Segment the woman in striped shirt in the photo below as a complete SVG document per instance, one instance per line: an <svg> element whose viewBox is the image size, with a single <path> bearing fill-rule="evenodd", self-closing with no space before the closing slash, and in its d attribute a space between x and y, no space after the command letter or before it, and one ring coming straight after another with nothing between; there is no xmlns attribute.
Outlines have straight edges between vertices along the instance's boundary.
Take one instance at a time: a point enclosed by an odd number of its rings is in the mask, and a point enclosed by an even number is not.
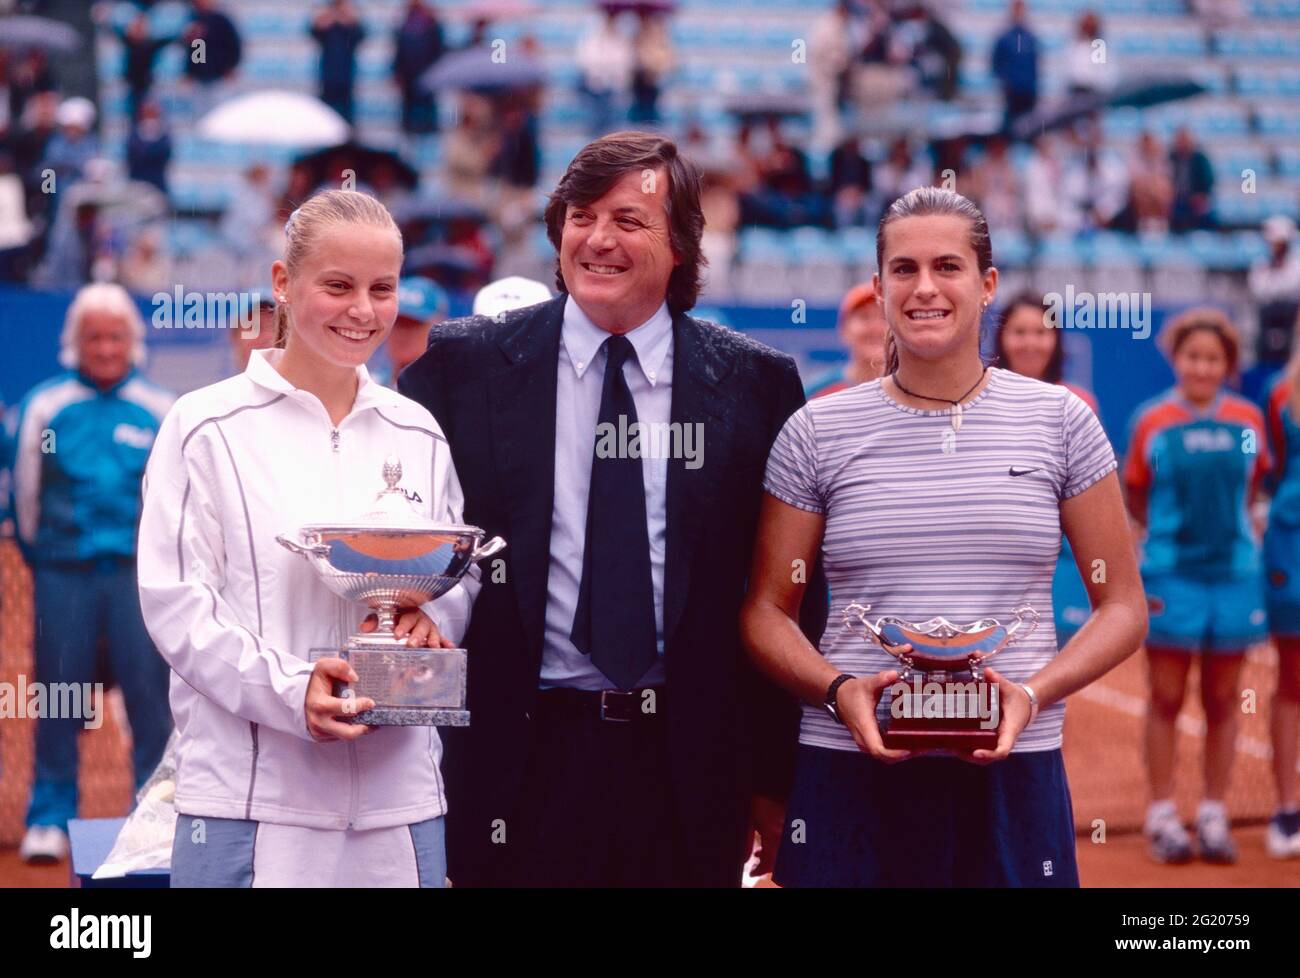
<svg viewBox="0 0 1300 978"><path fill-rule="evenodd" d="M979 354L981 313L997 292L987 222L972 202L950 191L926 187L899 198L880 221L876 285L890 329L887 377L809 403L788 420L769 458L749 596L742 612L742 631L758 667L805 702L784 847L778 852L775 880L789 886L1078 885L1072 811L1060 750L1065 698L1133 653L1146 631L1145 603L1110 446L1092 410L1065 388L985 366ZM884 746L880 722L889 716L887 690L900 676L894 658L847 629L828 629L818 650L803 637L797 622L802 573L821 554L836 611L854 602L871 604L871 613L921 621L938 615L963 624L990 615L1010 624L1019 605L1030 604L1043 618L1036 632L1004 650L984 675L998 686L1001 707L997 746L956 756L925 756ZM1078 556L1096 610L1059 655L1051 619L1051 582L1063 529Z"/></svg>

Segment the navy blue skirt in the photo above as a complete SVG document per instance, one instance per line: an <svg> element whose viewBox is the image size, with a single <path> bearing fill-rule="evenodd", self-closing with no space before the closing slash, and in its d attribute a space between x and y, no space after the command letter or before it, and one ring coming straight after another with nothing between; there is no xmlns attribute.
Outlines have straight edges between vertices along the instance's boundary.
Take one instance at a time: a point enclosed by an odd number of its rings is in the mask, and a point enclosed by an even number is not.
<svg viewBox="0 0 1300 978"><path fill-rule="evenodd" d="M1078 887L1073 810L1060 750L1017 754L983 767L949 757L922 757L889 766L862 753L800 745L798 749L795 778L787 807L786 823L773 878L783 887Z"/></svg>

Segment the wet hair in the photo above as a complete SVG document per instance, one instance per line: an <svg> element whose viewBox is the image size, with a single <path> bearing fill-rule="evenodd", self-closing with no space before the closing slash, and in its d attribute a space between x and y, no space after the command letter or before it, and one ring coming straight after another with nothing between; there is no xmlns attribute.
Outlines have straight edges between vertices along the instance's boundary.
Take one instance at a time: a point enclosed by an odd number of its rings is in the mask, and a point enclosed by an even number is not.
<svg viewBox="0 0 1300 978"><path fill-rule="evenodd" d="M1229 377L1236 373L1240 358L1240 335L1225 312L1213 307L1196 307L1178 315L1162 328L1157 342L1171 362L1190 336L1199 331L1209 332L1219 340L1227 360Z"/></svg>
<svg viewBox="0 0 1300 978"><path fill-rule="evenodd" d="M917 187L894 201L885 212L878 225L876 244L877 265L880 271L883 294L884 284L886 230L890 224L906 218L929 216L954 216L967 219L970 226L968 242L976 256L978 269L981 276L994 266L988 222L980 209L970 200L954 191L932 186ZM886 332L885 349L885 374L893 373L898 367L898 355L892 329Z"/></svg>
<svg viewBox="0 0 1300 978"><path fill-rule="evenodd" d="M621 131L601 137L584 146L573 159L551 195L544 214L548 238L557 252L556 285L560 292L568 292L558 259L566 213L569 206L586 206L600 198L629 172L664 169L668 182L665 199L670 244L682 263L675 266L669 278L666 300L670 311L674 315L694 308L702 285L702 274L707 262L702 250L701 241L705 222L700 203L701 178L697 166L679 154L676 143L660 134L636 131Z"/></svg>
<svg viewBox="0 0 1300 978"><path fill-rule="evenodd" d="M387 208L375 198L360 192L348 190L326 190L312 196L293 211L285 225L285 243L283 260L291 275L301 265L315 240L328 228L341 225L362 224L391 230L401 243L401 233ZM284 302L276 302L274 318L275 346L282 349L286 344L289 330L289 310Z"/></svg>
<svg viewBox="0 0 1300 978"><path fill-rule="evenodd" d="M1018 309L1025 307L1033 308L1036 312L1047 313L1052 308L1043 295L1029 290L1025 290L1014 295L1000 310L995 331L994 340L995 363L999 366L1011 369L1004 345L1004 331L1011 318ZM1051 332L1054 340L1053 350L1044 371L1043 382L1058 384L1062 382L1064 370L1064 345L1058 332L1054 328Z"/></svg>

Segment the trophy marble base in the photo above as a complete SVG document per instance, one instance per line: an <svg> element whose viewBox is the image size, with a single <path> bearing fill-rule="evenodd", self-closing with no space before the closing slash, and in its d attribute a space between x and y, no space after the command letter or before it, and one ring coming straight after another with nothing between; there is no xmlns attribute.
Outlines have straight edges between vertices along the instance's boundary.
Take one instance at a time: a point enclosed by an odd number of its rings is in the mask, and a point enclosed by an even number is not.
<svg viewBox="0 0 1300 978"><path fill-rule="evenodd" d="M461 727L470 725L470 714L468 710L459 709L436 709L377 706L375 708L353 716L340 718L345 722L373 726L446 726Z"/></svg>
<svg viewBox="0 0 1300 978"><path fill-rule="evenodd" d="M363 641L354 635L345 649L311 649L311 662L322 657L336 656L349 662L359 678L355 684L335 682L335 694L341 697L368 697L377 704L371 710L338 717L344 722L374 726L469 726L470 714L465 705L467 659L465 649L408 648L402 640L378 639Z"/></svg>

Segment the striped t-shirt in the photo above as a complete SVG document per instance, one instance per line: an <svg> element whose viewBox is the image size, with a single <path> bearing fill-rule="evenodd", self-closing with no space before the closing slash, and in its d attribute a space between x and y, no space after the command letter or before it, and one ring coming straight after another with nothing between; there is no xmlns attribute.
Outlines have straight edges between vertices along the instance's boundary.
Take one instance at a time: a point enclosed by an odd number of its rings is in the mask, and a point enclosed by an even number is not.
<svg viewBox="0 0 1300 978"><path fill-rule="evenodd" d="M1009 680L1024 682L1058 653L1051 602L1052 581L1061 544L1060 501L1084 491L1116 469L1116 457L1094 412L1069 390L992 367L985 389L964 407L960 431L953 432L949 410L922 410L904 406L886 395L879 379L808 403L789 418L771 450L764 485L767 492L790 505L826 516L821 555L832 594L829 620L820 651L841 672L866 675L897 667L897 660L865 638L861 624L843 628L841 611L853 601L870 605L869 618L891 615L918 622L940 615L961 626L989 616L1011 625L1016 608L1027 603L1041 615L1030 638L1005 647L989 663ZM855 751L853 736L818 707L804 705L800 737L802 744ZM1016 742L1015 752L1051 750L1060 747L1065 703L1059 702L1043 710ZM888 694L878 712L882 724L888 715Z"/></svg>

